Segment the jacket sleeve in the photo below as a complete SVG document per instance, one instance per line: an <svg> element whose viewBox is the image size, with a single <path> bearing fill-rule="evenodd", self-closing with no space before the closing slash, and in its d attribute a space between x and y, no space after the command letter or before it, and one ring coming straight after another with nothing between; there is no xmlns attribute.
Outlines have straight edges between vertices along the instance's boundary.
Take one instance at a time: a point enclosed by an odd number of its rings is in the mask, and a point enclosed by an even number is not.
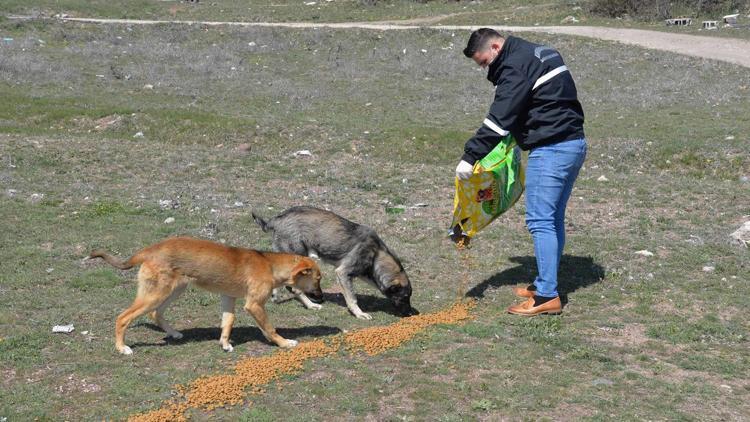
<svg viewBox="0 0 750 422"><path fill-rule="evenodd" d="M524 113L531 95L532 87L525 74L515 68L509 67L504 71L501 79L496 87L494 100L489 112L482 125L477 131L473 137L466 142L462 159L472 164L487 155L510 131L516 127L520 115Z"/></svg>

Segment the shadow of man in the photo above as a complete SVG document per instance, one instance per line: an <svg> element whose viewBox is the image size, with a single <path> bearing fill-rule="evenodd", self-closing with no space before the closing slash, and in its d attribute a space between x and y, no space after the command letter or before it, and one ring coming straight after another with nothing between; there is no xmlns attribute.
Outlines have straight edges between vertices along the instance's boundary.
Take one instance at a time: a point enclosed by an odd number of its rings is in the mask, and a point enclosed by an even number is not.
<svg viewBox="0 0 750 422"><path fill-rule="evenodd" d="M558 273L558 291L562 302L567 304L567 295L578 289L601 281L605 276L604 268L593 261L593 258L567 255L562 256ZM518 256L508 259L518 265L502 271L481 282L468 291L465 296L479 299L483 298L487 289L495 289L507 285L515 285L521 283L531 284L536 274L536 260L534 256Z"/></svg>

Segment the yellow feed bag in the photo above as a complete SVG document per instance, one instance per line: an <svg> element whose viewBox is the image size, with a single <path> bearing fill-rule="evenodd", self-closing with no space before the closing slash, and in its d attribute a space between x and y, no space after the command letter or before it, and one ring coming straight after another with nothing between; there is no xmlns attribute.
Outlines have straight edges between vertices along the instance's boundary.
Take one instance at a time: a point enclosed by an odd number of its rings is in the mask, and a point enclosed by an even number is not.
<svg viewBox="0 0 750 422"><path fill-rule="evenodd" d="M507 135L491 152L481 160L475 163L472 176L466 180L456 178L453 217L450 230L453 237L472 237L496 218L512 207L523 193L525 173L521 158L521 150L516 145L516 141L511 135Z"/></svg>

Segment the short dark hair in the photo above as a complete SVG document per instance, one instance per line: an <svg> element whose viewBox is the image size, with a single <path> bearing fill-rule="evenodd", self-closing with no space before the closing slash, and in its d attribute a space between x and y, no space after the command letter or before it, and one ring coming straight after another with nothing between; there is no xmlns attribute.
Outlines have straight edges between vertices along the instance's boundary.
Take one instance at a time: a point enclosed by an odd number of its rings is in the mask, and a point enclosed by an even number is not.
<svg viewBox="0 0 750 422"><path fill-rule="evenodd" d="M503 37L500 33L490 28L481 28L476 30L471 34L466 47L463 51L464 55L469 58L473 57L475 53L485 48L490 40Z"/></svg>

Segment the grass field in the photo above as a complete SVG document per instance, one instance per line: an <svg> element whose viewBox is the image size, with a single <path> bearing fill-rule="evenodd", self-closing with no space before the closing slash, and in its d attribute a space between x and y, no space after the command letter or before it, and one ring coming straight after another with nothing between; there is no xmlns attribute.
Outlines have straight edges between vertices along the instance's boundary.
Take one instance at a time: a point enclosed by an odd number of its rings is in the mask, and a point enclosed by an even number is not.
<svg viewBox="0 0 750 422"><path fill-rule="evenodd" d="M145 317L127 332L134 356L118 356L113 346L113 318L133 300L135 273L81 260L93 247L104 247L122 256L170 235L191 235L259 249L270 248L270 239L251 221L250 210L269 217L292 205L308 204L327 208L374 228L403 261L414 286L413 305L424 313L445 308L461 294L478 299L474 322L430 329L404 346L374 357L340 355L309 362L304 372L275 384L243 405L188 415L197 420L564 420L747 420L750 416L748 321L742 313L749 293L749 251L728 244L728 235L750 217L750 72L746 68L582 38L529 34L524 37L560 48L576 80L587 117L589 155L568 208L568 243L559 278L568 303L562 316L522 319L504 313L514 301L508 286L530 282L536 270L522 202L478 236L470 253L477 267L467 269L445 236L452 205L454 169L465 141L483 120L493 92L483 73L461 54L468 32L432 31L303 30L182 26L99 26L39 21L2 21L0 33L13 40L0 42L0 295L0 420L116 420L157 407L174 394L174 385L226 370L243 357L273 353L248 315L240 314L232 338L236 350L228 355L218 345L219 297L192 288L166 314L185 339L171 342ZM281 335L304 341L398 320L384 298L361 282L356 284L361 307L375 318L369 322L350 317L334 284L332 267L323 267L329 300L320 311L307 311L293 301L266 307ZM161 3L143 2L143 10L121 9L129 17L160 17ZM119 5L91 1L91 15L112 15ZM72 334L52 334L52 326L73 323ZM471 271L466 292L456 292L467 271ZM312 151L312 157L294 157L302 148ZM654 252L649 258L634 253L643 249ZM403 214L385 211L403 205Z"/></svg>

